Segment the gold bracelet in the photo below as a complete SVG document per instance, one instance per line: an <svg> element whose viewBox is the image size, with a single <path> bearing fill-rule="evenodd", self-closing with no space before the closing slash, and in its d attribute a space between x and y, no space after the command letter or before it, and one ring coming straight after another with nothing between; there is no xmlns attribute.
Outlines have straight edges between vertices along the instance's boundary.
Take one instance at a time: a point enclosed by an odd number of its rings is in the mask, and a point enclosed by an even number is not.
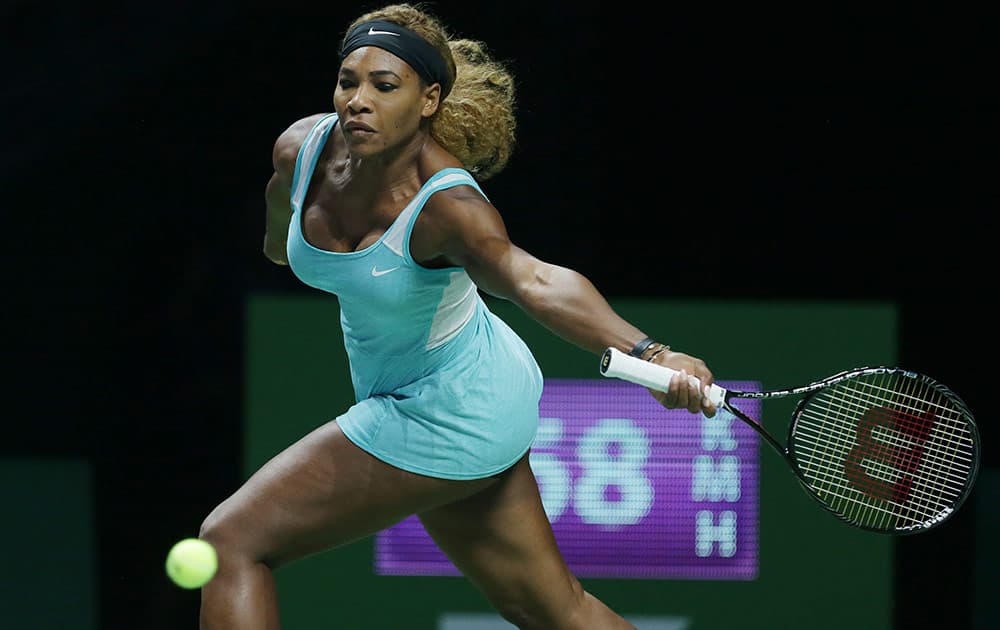
<svg viewBox="0 0 1000 630"><path fill-rule="evenodd" d="M660 347L655 350L645 361L651 362L656 356L665 351L670 351L670 346L668 345L660 344Z"/></svg>

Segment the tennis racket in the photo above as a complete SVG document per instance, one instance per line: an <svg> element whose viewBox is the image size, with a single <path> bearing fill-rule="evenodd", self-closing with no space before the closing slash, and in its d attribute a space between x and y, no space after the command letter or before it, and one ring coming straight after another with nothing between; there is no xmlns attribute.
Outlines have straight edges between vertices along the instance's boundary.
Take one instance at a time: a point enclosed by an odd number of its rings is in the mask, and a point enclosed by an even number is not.
<svg viewBox="0 0 1000 630"><path fill-rule="evenodd" d="M713 384L709 394L717 409L727 411L751 426L785 459L809 494L846 523L866 530L895 535L919 533L940 525L955 513L969 495L979 470L980 440L975 420L964 402L947 387L922 374L891 367L867 367L845 371L801 387L767 391L732 391ZM675 371L623 353L611 347L602 354L600 373L665 392ZM788 428L786 446L782 444L757 421L732 404L734 399L766 399L800 395Z"/></svg>

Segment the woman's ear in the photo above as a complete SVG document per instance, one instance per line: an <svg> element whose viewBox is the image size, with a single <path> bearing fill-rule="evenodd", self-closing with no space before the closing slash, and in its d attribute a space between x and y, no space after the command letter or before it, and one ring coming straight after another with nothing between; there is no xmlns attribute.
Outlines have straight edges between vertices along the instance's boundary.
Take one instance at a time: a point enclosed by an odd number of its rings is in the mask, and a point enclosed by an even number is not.
<svg viewBox="0 0 1000 630"><path fill-rule="evenodd" d="M422 109L422 116L427 117L432 116L437 110L440 102L441 88L440 84L436 83L427 88L424 94L425 100Z"/></svg>

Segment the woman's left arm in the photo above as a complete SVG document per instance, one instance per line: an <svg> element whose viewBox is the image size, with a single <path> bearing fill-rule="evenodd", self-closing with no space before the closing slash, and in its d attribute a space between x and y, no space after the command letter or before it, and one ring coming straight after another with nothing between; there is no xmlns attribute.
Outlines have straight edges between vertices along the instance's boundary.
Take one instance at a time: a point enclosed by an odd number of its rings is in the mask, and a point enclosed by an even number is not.
<svg viewBox="0 0 1000 630"><path fill-rule="evenodd" d="M542 261L511 242L497 210L475 192L471 195L438 195L431 215L437 232L444 236L439 241L438 251L450 263L463 267L479 288L489 294L515 303L535 320L562 338L588 351L599 355L609 346L628 353L647 335L616 312L588 278L574 270ZM669 407L678 406L696 410L707 404L714 414L708 399L696 402L704 388L713 382L712 374L701 359L679 352L666 351L658 354L655 361L696 377L702 384L696 391L679 393L671 385L671 394L656 397Z"/></svg>

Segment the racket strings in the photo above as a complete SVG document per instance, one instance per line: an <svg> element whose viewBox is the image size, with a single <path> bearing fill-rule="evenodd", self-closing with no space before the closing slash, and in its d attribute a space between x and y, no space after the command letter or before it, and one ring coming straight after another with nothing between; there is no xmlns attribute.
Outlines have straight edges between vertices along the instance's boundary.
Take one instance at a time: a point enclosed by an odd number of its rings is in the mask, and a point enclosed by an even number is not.
<svg viewBox="0 0 1000 630"><path fill-rule="evenodd" d="M968 475L961 475L956 467L949 465L946 459L924 456L921 461L929 465L924 474L929 487L923 488L911 489L908 494L911 498L932 489L938 490L940 495L957 496L964 483ZM903 474L898 467L894 466L881 457L870 457L863 460L861 464L867 474L872 478L890 484L896 484ZM819 457L810 455L803 467L807 473L811 472L818 476L832 476L838 478L844 477L842 464L838 464L838 458L829 456ZM810 446L815 451L831 452L830 437L801 431L795 439L800 446L796 453L807 451L802 445ZM850 448L845 448L841 450L849 452ZM847 459L843 456L840 461Z"/></svg>
<svg viewBox="0 0 1000 630"><path fill-rule="evenodd" d="M971 483L976 471L975 450L977 446L964 413L956 407L949 405L952 415L942 414L943 422L936 424L928 442L928 452L941 452L941 457L930 458L926 469L915 477L915 487L928 486L928 495L933 484L948 484L951 495L961 497ZM947 399L940 390L932 388L934 401L942 404ZM922 505L929 509L933 504L933 496ZM922 492L915 495L918 500L926 495ZM919 507L919 502L910 509ZM950 504L957 504L954 499Z"/></svg>
<svg viewBox="0 0 1000 630"><path fill-rule="evenodd" d="M901 494L890 492L901 476L897 469L909 472L912 467L879 453L880 448L872 448L872 444L878 445L881 438L877 436L869 438L868 450L856 459L854 475L848 474L847 479L854 488L838 483L839 488L858 497L856 490L860 489L865 495L886 501L894 501L897 505L895 509L902 514L904 509L908 509L913 518L918 521L925 516L940 513L940 501L950 497L957 497L959 493L947 491L944 485L950 480L942 480L931 472L935 468L940 468L940 462L932 459L927 465L926 474L931 488L922 488L918 486L903 485ZM850 517L855 517L859 504L848 504L845 514ZM826 477L840 479L840 470L832 470ZM898 459L900 451L897 447L892 455ZM913 480L906 478L907 485ZM870 500L861 502L870 505ZM881 489L874 493L873 488ZM873 523L878 526L885 523Z"/></svg>
<svg viewBox="0 0 1000 630"><path fill-rule="evenodd" d="M867 488L867 495L875 494L884 501L895 497L886 496L885 488L889 485L897 483L901 475L900 470L907 472L910 467L905 461L900 459L900 453L906 453L915 447L911 440L896 440L897 444L902 444L907 449L894 448L887 446L882 447L886 441L885 436L892 436L890 431L880 437L876 429L874 437L869 436L867 450L862 451L863 461L858 462L865 467L861 472L861 465L856 466L860 472L856 473L853 480L848 474L848 479L863 488L868 482L883 486L882 493L874 493L871 487ZM839 479L842 475L839 467L827 467L823 470L828 474L822 476ZM937 481L939 493L947 482L941 482L939 476L932 473L927 476L932 484ZM840 432L837 441L841 445L854 439L849 433ZM927 469L940 468L940 462L932 459ZM911 493L908 498L920 500L921 490L918 488L916 493ZM904 503L907 497L903 497L897 503ZM942 494L957 494L946 491ZM925 498L931 496L924 492ZM829 456L825 460L832 460Z"/></svg>
<svg viewBox="0 0 1000 630"><path fill-rule="evenodd" d="M797 418L790 439L798 465L810 486L827 505L846 519L872 528L889 529L898 527L899 522L921 523L940 514L962 496L975 469L974 440L964 414L937 388L912 378L890 373L850 379L825 388L812 396Z"/></svg>
<svg viewBox="0 0 1000 630"><path fill-rule="evenodd" d="M829 445L833 448L854 445L857 435L855 419L869 407L860 408L856 405L845 405L836 400L828 402L827 410L837 410L839 415L835 424L831 425L824 423L830 416L816 413L815 409L809 408L802 414L796 433L796 440L801 442L805 438L811 438L814 445ZM965 451L957 450L969 443L953 432L949 434L942 431L940 448L933 448L925 451L921 460L935 463L942 467L943 474L952 476L956 479L964 479L965 475L957 474L955 466L947 466L949 462L963 462L971 469L973 462L971 450ZM881 445L884 451L888 451L892 447L901 450L912 450L916 445L915 440L906 436L910 431L893 431L877 425L872 430L875 443ZM891 466L885 460L889 458L873 458L870 465L874 467L884 467L893 471L898 470L899 466ZM905 420L905 416L896 416L897 422L900 418Z"/></svg>

